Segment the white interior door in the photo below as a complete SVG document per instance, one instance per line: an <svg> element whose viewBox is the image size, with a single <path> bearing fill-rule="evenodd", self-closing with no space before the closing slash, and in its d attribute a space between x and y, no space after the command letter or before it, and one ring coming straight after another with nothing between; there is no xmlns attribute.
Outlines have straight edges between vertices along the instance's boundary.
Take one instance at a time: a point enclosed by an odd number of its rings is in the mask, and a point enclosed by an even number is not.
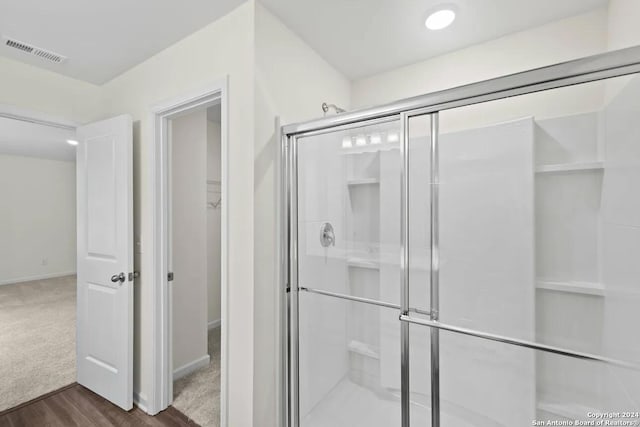
<svg viewBox="0 0 640 427"><path fill-rule="evenodd" d="M132 118L125 115L94 123L78 128L77 167L77 236L78 240L77 285L77 382L126 410L132 409L133 400L133 209L132 186Z"/></svg>

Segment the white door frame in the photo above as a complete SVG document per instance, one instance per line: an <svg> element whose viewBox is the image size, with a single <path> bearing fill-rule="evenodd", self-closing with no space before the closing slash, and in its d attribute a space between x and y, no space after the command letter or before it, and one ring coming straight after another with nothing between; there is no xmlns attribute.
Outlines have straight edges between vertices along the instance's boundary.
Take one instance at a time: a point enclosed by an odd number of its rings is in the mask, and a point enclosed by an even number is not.
<svg viewBox="0 0 640 427"><path fill-rule="evenodd" d="M10 119L48 126L65 129L74 130L81 125L79 123L59 117L33 110L23 108L8 104L0 104L0 117Z"/></svg>
<svg viewBox="0 0 640 427"><path fill-rule="evenodd" d="M151 162L151 180L153 187L153 275L150 279L153 297L152 378L151 396L149 396L149 413L155 414L167 408L173 400L172 333L172 298L167 277L170 265L169 219L170 209L169 188L170 158L168 134L168 125L171 118L184 114L190 110L200 109L219 102L221 106L221 195L223 199L221 217L221 400L220 408L221 426L226 426L228 377L227 373L228 337L228 206L228 76L201 89L151 107L151 119L154 147L150 150Z"/></svg>

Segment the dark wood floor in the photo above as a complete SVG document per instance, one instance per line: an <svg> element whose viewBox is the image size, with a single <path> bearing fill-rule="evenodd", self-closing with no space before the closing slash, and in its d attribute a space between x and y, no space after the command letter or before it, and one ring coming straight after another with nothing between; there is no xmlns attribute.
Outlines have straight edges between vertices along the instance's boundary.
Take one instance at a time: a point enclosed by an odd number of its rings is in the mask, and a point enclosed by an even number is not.
<svg viewBox="0 0 640 427"><path fill-rule="evenodd" d="M132 410L127 412L78 384L74 384L8 410L0 413L0 427L35 427L46 426L50 427L93 426L105 427L110 426L147 426L151 427L180 426L198 427L198 425L189 419L175 408L171 407L157 415L152 417L136 407Z"/></svg>

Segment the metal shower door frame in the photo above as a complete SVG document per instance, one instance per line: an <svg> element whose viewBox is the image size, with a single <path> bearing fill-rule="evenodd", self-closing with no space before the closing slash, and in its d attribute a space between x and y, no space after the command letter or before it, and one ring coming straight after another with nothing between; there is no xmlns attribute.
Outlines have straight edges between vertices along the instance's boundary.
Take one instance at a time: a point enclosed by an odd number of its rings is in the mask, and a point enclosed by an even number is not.
<svg viewBox="0 0 640 427"><path fill-rule="evenodd" d="M401 326L401 387L402 427L410 427L409 406L409 323L431 328L432 427L439 427L438 331L442 329L451 332L585 360L590 360L640 370L638 363L612 359L601 356L442 323L438 319L438 112L449 109L631 74L640 73L640 47L631 47L493 79L395 102L391 104L282 127L281 156L281 227L282 287L286 299L283 330L286 335L286 365L283 383L283 409L288 427L300 427L299 402L299 291L305 291L398 309ZM300 287L298 281L298 223L297 176L298 166L297 151L299 138L397 120L401 123L402 180L401 199L401 300L399 306L387 303ZM408 177L409 157L409 119L431 114L431 174L432 189L430 197L431 213L431 265L430 288L432 304L428 314L411 308L409 302L408 255L409 217L409 181ZM412 311L430 315L429 320L411 316Z"/></svg>

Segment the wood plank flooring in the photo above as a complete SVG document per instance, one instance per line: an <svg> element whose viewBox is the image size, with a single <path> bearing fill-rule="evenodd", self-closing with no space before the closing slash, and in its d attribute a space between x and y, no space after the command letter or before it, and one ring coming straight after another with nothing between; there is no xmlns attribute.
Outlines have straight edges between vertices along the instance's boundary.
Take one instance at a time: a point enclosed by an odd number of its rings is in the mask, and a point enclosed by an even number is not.
<svg viewBox="0 0 640 427"><path fill-rule="evenodd" d="M149 416L137 407L127 412L78 384L73 384L13 408L0 413L0 427L30 427L34 426L63 427L69 427L73 426L84 427L92 426L107 427L113 426L132 427L145 426L152 427L181 426L198 427L196 423L190 420L183 414L175 408L171 407L155 416Z"/></svg>

